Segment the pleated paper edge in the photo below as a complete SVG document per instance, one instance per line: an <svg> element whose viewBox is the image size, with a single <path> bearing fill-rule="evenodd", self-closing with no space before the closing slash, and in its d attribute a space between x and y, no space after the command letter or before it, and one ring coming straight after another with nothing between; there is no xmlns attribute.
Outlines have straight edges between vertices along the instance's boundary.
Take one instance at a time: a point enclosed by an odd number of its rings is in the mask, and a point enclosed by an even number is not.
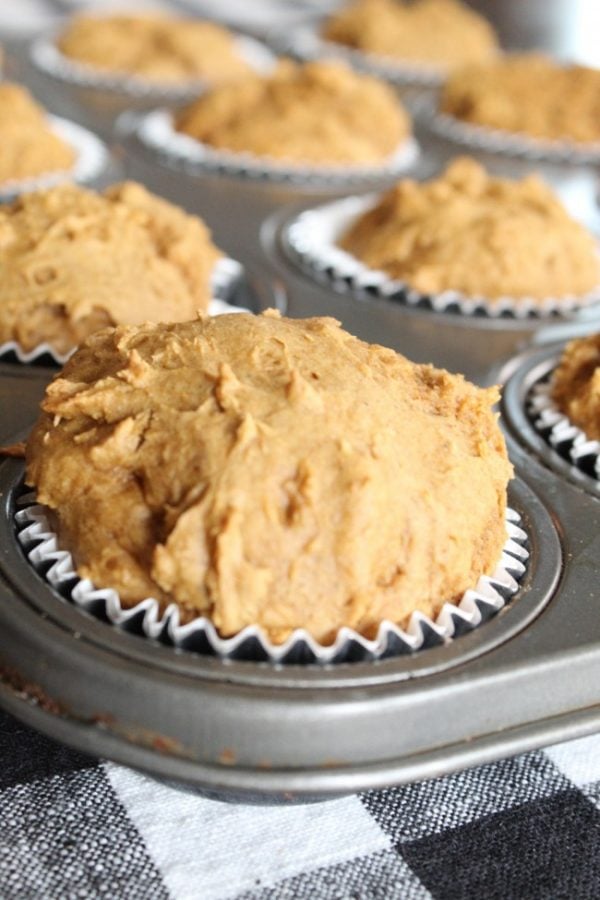
<svg viewBox="0 0 600 900"><path fill-rule="evenodd" d="M593 458L593 467L596 473L595 477L600 487L600 441L589 438L583 430L572 423L568 416L561 412L553 400L551 394L551 384L549 380L545 379L533 385L528 400L528 410L534 427L544 438L549 447L558 453L558 446L566 444L570 461L577 471L586 473L590 477L588 472L582 468L581 461Z"/></svg>
<svg viewBox="0 0 600 900"><path fill-rule="evenodd" d="M374 639L370 640L347 626L340 629L332 645L323 646L304 629L296 629L282 645L272 644L259 626L248 626L231 638L220 637L211 621L201 616L183 625L179 624L179 609L171 603L161 615L158 601L149 597L130 608L123 608L117 590L97 589L90 580L78 578L70 552L60 549L58 537L49 524L46 508L36 503L34 494L26 494L18 501L21 508L15 516L19 531L18 537L31 564L37 569L45 569L44 579L55 589L60 590L68 585L67 593L76 606L92 614L105 616L112 625L123 627L140 616L143 635L149 639L167 638L175 648L184 649L192 636L201 637L215 656L224 659L245 659L242 645L250 640L260 647L259 658L250 657L249 661L285 662L287 658L304 658L306 648L318 665L355 659L354 650L357 646L364 657L371 660L418 651L423 648L429 631L435 636L437 643L448 643L454 636L458 627L471 631L501 609L519 590L519 584L526 572L529 555L527 534L521 527L521 515L508 507L506 511L507 539L494 572L480 577L475 587L466 591L458 604L446 602L434 620L419 611L414 611L406 630L389 621L382 622ZM388 652L391 640L402 647L402 651Z"/></svg>
<svg viewBox="0 0 600 900"><path fill-rule="evenodd" d="M144 145L170 162L182 166L185 170L204 169L251 178L296 183L314 183L338 185L377 180L402 174L414 166L420 154L420 148L415 138L410 136L403 141L394 153L377 165L302 165L280 159L256 156L250 153L219 150L175 130L173 126L173 113L162 107L142 116L137 127L137 136Z"/></svg>
<svg viewBox="0 0 600 900"><path fill-rule="evenodd" d="M286 237L287 245L302 268L316 279L346 291L351 289L361 295L370 294L385 299L395 299L410 306L426 305L436 312L445 312L456 306L461 314L472 315L480 311L493 318L509 315L516 319L541 319L582 309L600 301L600 285L593 291L585 295L572 295L546 299L501 297L496 299L465 295L458 291L449 290L436 294L423 294L401 281L393 279L383 271L372 269L335 244L335 240L363 214L375 206L382 195L371 194L344 198L302 212L287 226Z"/></svg>

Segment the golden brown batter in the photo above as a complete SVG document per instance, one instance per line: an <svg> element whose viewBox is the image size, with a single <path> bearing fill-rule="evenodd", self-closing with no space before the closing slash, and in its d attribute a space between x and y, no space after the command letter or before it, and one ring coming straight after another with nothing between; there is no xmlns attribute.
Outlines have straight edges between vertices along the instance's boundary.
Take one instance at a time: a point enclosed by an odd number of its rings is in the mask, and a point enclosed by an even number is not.
<svg viewBox="0 0 600 900"><path fill-rule="evenodd" d="M71 184L24 195L10 205L0 207L0 343L14 340L27 351L46 341L57 351L65 354L96 329L112 324L134 324L146 321L182 321L196 317L197 311L206 309L209 301L209 278L218 254L202 221L187 214L132 182L113 186L100 195Z"/></svg>
<svg viewBox="0 0 600 900"><path fill-rule="evenodd" d="M390 157L410 132L409 119L392 90L374 78L356 74L342 63L322 62L299 65L286 61L280 64L273 76L247 79L242 83L220 87L202 96L177 116L176 129L216 148L250 153L260 156L312 163L345 163L356 164L375 163Z"/></svg>
<svg viewBox="0 0 600 900"><path fill-rule="evenodd" d="M359 0L331 17L326 24L323 35L326 39L360 50L415 64L425 64L449 68L469 62L483 62L497 54L497 42L492 27L484 18L456 0L417 0L409 5L393 0Z"/></svg>
<svg viewBox="0 0 600 900"><path fill-rule="evenodd" d="M600 70L574 65L561 65L541 55L531 54L511 57L486 64L467 66L451 75L442 92L441 110L464 121L506 131L546 139L565 139L584 144L600 140Z"/></svg>
<svg viewBox="0 0 600 900"><path fill-rule="evenodd" d="M319 641L330 642L342 624L372 635L382 618L405 624L415 608L434 614L445 600L454 600L496 566L505 538L506 485L511 472L502 435L490 407L497 399L497 389L482 390L433 366L415 365L389 349L365 343L347 334L333 319L282 319L272 311L262 316L228 315L175 325L147 325L100 331L87 341L48 388L41 417L27 445L27 480L37 488L39 501L56 510L63 542L73 551L79 571L99 585L117 588L126 606L149 596L180 605L185 620L206 613L222 635L233 635L247 625L258 622L273 641L282 642L294 628L306 627Z"/></svg>
<svg viewBox="0 0 600 900"><path fill-rule="evenodd" d="M4 82L0 86L0 184L13 180L21 180L58 171L68 171L73 167L76 158L74 150L52 131L45 115L43 108L36 103L28 91L20 85Z"/></svg>
<svg viewBox="0 0 600 900"><path fill-rule="evenodd" d="M592 440L600 440L600 334L594 334L568 343L552 379L552 396L561 411Z"/></svg>
<svg viewBox="0 0 600 900"><path fill-rule="evenodd" d="M121 15L100 17L83 15L73 18L57 42L62 53L73 60L108 72L130 74L157 82L172 83L184 82L191 79L201 79L216 83L242 77L251 71L250 67L240 55L232 35L225 29L212 23L153 14L135 16Z"/></svg>
<svg viewBox="0 0 600 900"><path fill-rule="evenodd" d="M340 246L374 269L381 269L426 295L453 289L469 296L492 298L506 297L557 298L571 294L584 295L600 284L600 261L594 239L584 228L572 219L550 189L535 175L516 181L489 177L480 164L469 158L457 158L438 179L423 183L405 179L385 194L377 206L359 219L340 240Z"/></svg>

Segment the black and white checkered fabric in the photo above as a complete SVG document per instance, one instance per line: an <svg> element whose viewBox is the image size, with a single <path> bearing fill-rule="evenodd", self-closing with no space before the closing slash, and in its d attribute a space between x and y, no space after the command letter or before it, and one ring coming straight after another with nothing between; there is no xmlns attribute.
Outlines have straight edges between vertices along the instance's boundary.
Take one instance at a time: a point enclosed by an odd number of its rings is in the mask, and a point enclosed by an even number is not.
<svg viewBox="0 0 600 900"><path fill-rule="evenodd" d="M0 893L2 900L105 898L112 900L280 900L422 900L435 897L453 900L522 900L544 898L576 900L600 897L600 736L585 738L444 778L313 805L289 807L234 806L171 788L126 768L94 760L52 742L0 713Z"/></svg>

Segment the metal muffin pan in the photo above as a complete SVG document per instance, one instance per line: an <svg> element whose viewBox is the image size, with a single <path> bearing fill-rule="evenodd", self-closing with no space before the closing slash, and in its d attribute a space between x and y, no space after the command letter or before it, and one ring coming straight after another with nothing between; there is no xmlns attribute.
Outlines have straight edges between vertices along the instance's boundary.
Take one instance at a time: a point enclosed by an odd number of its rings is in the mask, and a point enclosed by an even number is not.
<svg viewBox="0 0 600 900"><path fill-rule="evenodd" d="M327 668L224 662L183 653L119 631L79 612L55 594L27 563L17 542L12 517L14 494L21 484L22 463L10 460L0 464L0 705L36 728L92 754L106 756L226 799L285 801L315 799L429 777L600 729L600 620L597 615L600 501L547 461L514 424L521 395L509 386L503 410L509 450L517 475L509 501L523 514L531 540L531 562L522 594L485 625L449 644L400 659ZM496 379L500 364L510 359L502 378L518 370L520 347L599 327L596 317L562 317L553 323L484 320L412 309L383 300L355 298L315 283L290 261L285 251L285 225L296 209L364 190L359 186L312 189L205 173L186 174L157 160L136 138L130 127L121 127L119 143L127 176L205 218L219 246L247 267L249 288L235 301L256 311L273 305L293 316L333 314L358 337L395 347L412 358L461 371L483 384ZM44 386L57 369L0 363L0 442L14 440L33 423ZM428 178L457 150L416 125L423 154L411 176ZM525 164L474 153L499 174L522 176ZM50 99L49 88L37 79L38 97L57 112L77 118L64 95ZM570 186L587 189L591 177L570 170L565 176ZM103 130L102 116L89 111L98 132ZM560 170L554 169L555 185L563 183ZM365 182L364 191L387 186Z"/></svg>
<svg viewBox="0 0 600 900"><path fill-rule="evenodd" d="M510 502L522 515L530 538L531 562L520 594L498 615L474 631L440 647L377 663L352 663L335 666L284 666L229 662L171 649L116 629L74 608L50 588L28 563L15 535L14 509L23 474L22 462L6 461L0 468L0 546L0 647L4 679L0 694L4 706L56 738L166 777L207 789L276 799L290 792L296 798L321 798L452 770L470 760L490 759L504 752L507 739L517 747L543 742L548 718L571 712L572 690L547 697L547 682L539 661L552 647L532 640L531 621L552 619L563 637L582 625L575 601L580 581L572 565L573 593L555 590L567 578L563 566L573 548L568 540L563 546L546 505L519 479L511 487ZM505 731L499 743L490 740L497 731ZM531 732L532 718L537 719L538 731Z"/></svg>

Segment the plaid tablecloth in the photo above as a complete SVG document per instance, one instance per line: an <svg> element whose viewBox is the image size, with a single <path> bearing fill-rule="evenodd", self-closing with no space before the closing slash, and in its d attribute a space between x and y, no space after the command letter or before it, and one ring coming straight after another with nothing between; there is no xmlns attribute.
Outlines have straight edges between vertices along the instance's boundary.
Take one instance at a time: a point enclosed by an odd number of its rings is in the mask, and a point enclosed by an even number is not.
<svg viewBox="0 0 600 900"><path fill-rule="evenodd" d="M0 712L0 897L4 900L106 898L113 900L215 900L222 897L249 900L339 900L453 898L480 900L572 899L600 897L600 736L594 736L439 779L314 805L287 807L233 806L172 788L126 768L94 760L52 742Z"/></svg>

